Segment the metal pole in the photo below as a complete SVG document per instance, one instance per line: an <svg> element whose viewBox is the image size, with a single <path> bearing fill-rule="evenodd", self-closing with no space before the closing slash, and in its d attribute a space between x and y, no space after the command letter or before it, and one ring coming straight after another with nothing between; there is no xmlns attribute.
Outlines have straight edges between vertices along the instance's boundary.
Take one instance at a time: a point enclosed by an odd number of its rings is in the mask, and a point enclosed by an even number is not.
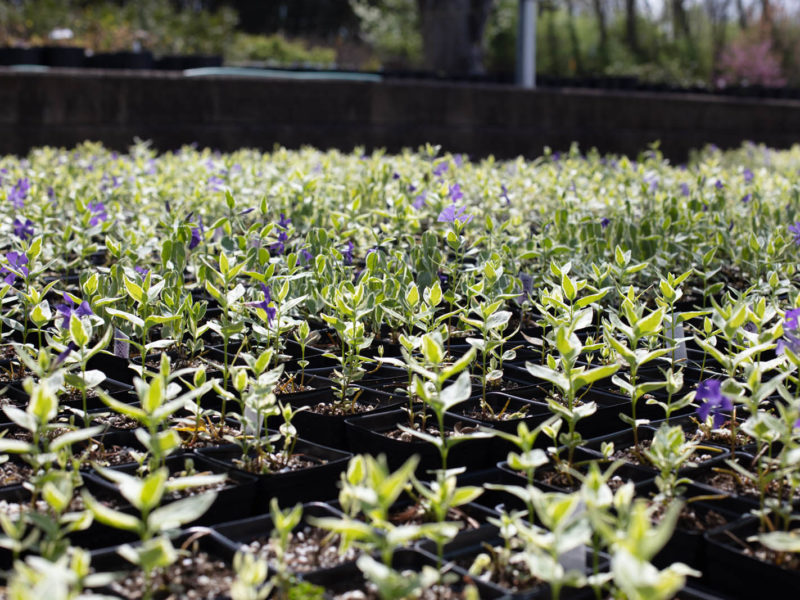
<svg viewBox="0 0 800 600"><path fill-rule="evenodd" d="M522 87L532 89L536 87L536 32L537 0L519 0L516 70L516 83Z"/></svg>

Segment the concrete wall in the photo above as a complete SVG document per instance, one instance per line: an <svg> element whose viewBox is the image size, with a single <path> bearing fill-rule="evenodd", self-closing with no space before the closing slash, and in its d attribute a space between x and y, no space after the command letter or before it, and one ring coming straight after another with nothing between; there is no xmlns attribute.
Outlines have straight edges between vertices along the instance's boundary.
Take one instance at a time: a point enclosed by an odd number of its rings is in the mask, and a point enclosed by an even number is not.
<svg viewBox="0 0 800 600"><path fill-rule="evenodd" d="M355 146L384 147L392 151L429 142L476 157L492 154L498 157L538 156L545 146L563 150L576 140L583 148L634 155L658 138L666 155L676 161L684 160L690 150L711 142L726 148L747 139L783 148L800 140L800 101L572 89L524 91L512 87L404 81L373 82L261 79L216 76L188 78L178 74L150 72L52 71L45 73L22 73L0 68L0 153L23 153L38 145L72 146L87 139L101 141L113 148L125 149L135 136L152 140L159 149L171 149L190 142L223 150L250 147L270 148L276 143L295 148L303 145L350 150Z"/></svg>

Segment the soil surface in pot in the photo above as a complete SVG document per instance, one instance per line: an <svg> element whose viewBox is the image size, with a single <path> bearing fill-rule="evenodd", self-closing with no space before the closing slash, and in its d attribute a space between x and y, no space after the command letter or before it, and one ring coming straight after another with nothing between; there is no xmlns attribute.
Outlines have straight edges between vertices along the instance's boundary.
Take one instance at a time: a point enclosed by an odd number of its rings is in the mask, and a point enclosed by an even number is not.
<svg viewBox="0 0 800 600"><path fill-rule="evenodd" d="M462 416L476 420L496 422L502 422L520 419L524 418L528 416L528 410L522 410L515 411L505 410L492 412L487 409L483 411L479 405L468 409L456 412Z"/></svg>
<svg viewBox="0 0 800 600"><path fill-rule="evenodd" d="M514 563L506 568L502 568L493 563L490 572L475 578L480 580L490 582L512 592L521 592L531 590L539 586L544 584L544 581L536 577L530 573L524 564L518 563ZM464 558L455 560L455 564L465 570L469 570L474 560L474 557ZM491 555L495 550L486 548L485 551Z"/></svg>
<svg viewBox="0 0 800 600"><path fill-rule="evenodd" d="M746 497L755 500L759 500L760 496L760 491L754 482L741 476L724 471L711 470L707 472L701 473L694 477L695 481L709 485L724 493ZM780 481L773 481L767 487L767 497L775 497L780 489ZM796 489L794 493L793 501L800 500L800 489Z"/></svg>
<svg viewBox="0 0 800 600"><path fill-rule="evenodd" d="M18 464L11 461L6 461L0 465L0 486L6 486L21 483L28 480L32 473L32 468L27 465Z"/></svg>
<svg viewBox="0 0 800 600"><path fill-rule="evenodd" d="M687 423L682 426L684 430L688 435L690 441L712 443L728 448L731 446L731 431L728 424L724 425L724 428L709 430L703 427L694 428L694 423ZM753 443L754 442L737 427L736 434L736 448L740 449Z"/></svg>
<svg viewBox="0 0 800 600"><path fill-rule="evenodd" d="M282 454L278 452L260 454L257 458L253 457L246 460L238 459L234 459L233 463L236 467L251 473L260 474L274 474L300 470L318 466L327 463L327 460L303 454L293 454L288 459Z"/></svg>
<svg viewBox="0 0 800 600"><path fill-rule="evenodd" d="M363 403L357 400L353 405L349 402L345 403L337 403L321 402L309 407L311 412L322 415L333 416L352 416L369 412L376 410L380 405L377 403Z"/></svg>
<svg viewBox="0 0 800 600"><path fill-rule="evenodd" d="M652 444L652 440L647 439L639 441L638 451L632 446L616 450L611 457L612 461L620 460L624 462L643 467L654 468L652 464L648 461L644 452L650 448ZM690 461L695 464L701 464L716 457L713 452L695 452Z"/></svg>
<svg viewBox="0 0 800 600"><path fill-rule="evenodd" d="M332 536L328 531L309 525L305 525L299 530L292 533L286 555L287 563L293 572L303 573L325 568L331 568L347 562L355 561L361 553L356 549L351 547L342 555L339 551L340 536L336 535ZM271 564L275 560L276 555L268 537L264 536L243 545L247 550L264 558Z"/></svg>
<svg viewBox="0 0 800 600"><path fill-rule="evenodd" d="M304 379L311 378L311 375L306 375L305 378L301 377L299 379L294 375L288 377L284 377L275 385L274 392L276 395L300 393L317 389L313 386L307 385L304 381Z"/></svg>
<svg viewBox="0 0 800 600"><path fill-rule="evenodd" d="M677 527L684 530L698 532L704 532L728 524L728 520L724 516L713 510L703 511L698 511L690 505L685 505L680 512L677 523ZM658 523L665 514L666 508L663 504L659 504L653 515L653 520Z"/></svg>
<svg viewBox="0 0 800 600"><path fill-rule="evenodd" d="M156 572L153 579L154 598L158 600L211 599L227 596L235 576L231 568L223 561L216 559L205 552L198 552L192 555L180 558L171 566ZM110 585L111 590L123 598L134 600L142 598L145 587L144 577L140 569L128 573L124 578Z"/></svg>
<svg viewBox="0 0 800 600"><path fill-rule="evenodd" d="M347 589L349 586L342 584L327 588L334 600L380 600L381 597L378 593L377 587L370 583L366 583L357 589ZM436 585L423 591L421 595L417 597L420 600L457 600L465 597L462 591L455 590L447 586Z"/></svg>
<svg viewBox="0 0 800 600"><path fill-rule="evenodd" d="M88 448L82 454L82 462L84 465L95 464L106 467L122 465L136 462L138 457L143 453L127 446L117 445L106 446L99 442L92 442Z"/></svg>
<svg viewBox="0 0 800 600"><path fill-rule="evenodd" d="M94 424L104 426L113 429L126 431L135 429L141 426L139 422L128 416L111 412L113 413L104 413L92 415L92 420Z"/></svg>
<svg viewBox="0 0 800 600"><path fill-rule="evenodd" d="M445 437L455 437L467 434L475 433L479 430L479 426L468 425L464 423L457 422L452 428L445 428ZM383 432L383 435L392 439L404 442L419 442L420 438L415 437L412 433L396 428ZM439 430L435 423L435 418L430 417L427 422L424 432L430 435L437 437L441 435ZM419 429L421 425L417 423L417 429Z"/></svg>
<svg viewBox="0 0 800 600"><path fill-rule="evenodd" d="M788 552L777 552L768 548L757 542L749 543L746 547L742 548L740 543L732 541L735 545L741 549L744 554L763 562L771 564L789 570L800 571L800 555Z"/></svg>
<svg viewBox="0 0 800 600"><path fill-rule="evenodd" d="M242 435L242 430L238 427L233 427L227 424L220 425L208 419L201 419L199 422L193 417L178 420L172 428L178 432L181 437L181 446L186 449L192 449L212 447L228 444L231 441L223 436L228 436L236 438Z"/></svg>
<svg viewBox="0 0 800 600"><path fill-rule="evenodd" d="M431 522L423 507L418 504L412 504L390 512L389 518L392 523L396 525L421 525L425 523ZM465 512L457 508L451 508L447 514L447 520L457 522L463 524L463 529L476 529L482 526L480 522Z"/></svg>
<svg viewBox="0 0 800 600"><path fill-rule="evenodd" d="M545 470L538 470L535 472L534 481L563 489L571 492L578 491L581 487L581 483L579 479L575 477L571 477L566 473L549 469ZM627 480L618 475L614 475L606 482L613 492L625 484ZM585 466L578 469L581 473L586 471ZM520 474L520 478L524 479L524 475Z"/></svg>

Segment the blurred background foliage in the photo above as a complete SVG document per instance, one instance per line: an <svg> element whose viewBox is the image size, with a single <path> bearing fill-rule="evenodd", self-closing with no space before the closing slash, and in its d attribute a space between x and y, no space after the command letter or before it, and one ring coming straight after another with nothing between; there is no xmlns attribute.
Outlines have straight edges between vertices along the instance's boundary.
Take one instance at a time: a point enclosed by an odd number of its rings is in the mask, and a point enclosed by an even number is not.
<svg viewBox="0 0 800 600"><path fill-rule="evenodd" d="M71 31L71 36L56 35L57 42L84 46L96 52L145 48L157 54L223 54L228 64L256 64L374 70L425 70L448 75L487 74L509 79L514 71L518 0L220 0L0 0L0 45L53 44L53 31ZM551 77L635 77L642 81L688 86L720 86L733 85L800 86L800 0L538 0L537 44L538 72ZM437 38L455 46L473 46L467 62L448 62L431 49ZM465 23L452 38L447 35L460 27L459 18Z"/></svg>

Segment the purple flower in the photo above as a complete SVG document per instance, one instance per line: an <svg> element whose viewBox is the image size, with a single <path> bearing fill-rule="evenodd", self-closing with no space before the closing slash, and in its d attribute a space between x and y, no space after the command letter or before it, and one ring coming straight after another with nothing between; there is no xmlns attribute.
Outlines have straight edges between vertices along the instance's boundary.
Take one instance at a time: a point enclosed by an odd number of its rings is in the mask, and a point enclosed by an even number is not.
<svg viewBox="0 0 800 600"><path fill-rule="evenodd" d="M507 186L506 188L505 184L501 184L501 191L500 198L504 201L506 206L509 206L511 203L509 196Z"/></svg>
<svg viewBox="0 0 800 600"><path fill-rule="evenodd" d="M794 242L796 245L800 245L800 220L791 225L788 226L788 231L794 235Z"/></svg>
<svg viewBox="0 0 800 600"><path fill-rule="evenodd" d="M417 195L412 205L416 210L422 209L426 204L426 198L428 192L424 191L418 195Z"/></svg>
<svg viewBox="0 0 800 600"><path fill-rule="evenodd" d="M464 158L465 160L465 155L461 154L456 154L458 155L453 156L453 160L457 168L461 168L463 166Z"/></svg>
<svg viewBox="0 0 800 600"><path fill-rule="evenodd" d="M223 190L225 183L223 179L217 176L212 175L207 181L207 185L210 190L214 192L218 192Z"/></svg>
<svg viewBox="0 0 800 600"><path fill-rule="evenodd" d="M608 217L603 217L600 223L603 230L604 229L605 230L609 225L611 221L610 220Z"/></svg>
<svg viewBox="0 0 800 600"><path fill-rule="evenodd" d="M699 405L696 412L699 418L705 422L709 416L713 416L713 428L718 429L723 425L726 419L725 411L731 411L733 408L732 400L721 394L721 382L718 380L707 380L700 383L695 394L695 400L706 400L703 404Z"/></svg>
<svg viewBox="0 0 800 600"><path fill-rule="evenodd" d="M92 215L89 224L92 228L101 222L107 221L108 217L108 213L107 213L103 202L90 202L87 207Z"/></svg>
<svg viewBox="0 0 800 600"><path fill-rule="evenodd" d="M25 266L28 262L28 258L24 253L12 252L14 251L6 253L6 259L9 267L5 266L0 267L0 273L7 273L6 277L4 278L4 282L9 285L13 285L17 275L22 273L22 276L27 277L29 273L29 269Z"/></svg>
<svg viewBox="0 0 800 600"><path fill-rule="evenodd" d="M392 178L393 180L397 180L400 179L400 174L397 172L393 172Z"/></svg>
<svg viewBox="0 0 800 600"><path fill-rule="evenodd" d="M747 204L745 203L749 203L752 199L752 195L753 194L749 193L747 194L741 198L741 202Z"/></svg>
<svg viewBox="0 0 800 600"><path fill-rule="evenodd" d="M800 429L800 418L798 418L795 422L793 426L793 429Z"/></svg>
<svg viewBox="0 0 800 600"><path fill-rule="evenodd" d="M271 301L271 293L269 287L261 283L261 287L265 298L259 302L251 302L247 303L248 306L252 306L256 308L264 310L266 312L268 324L271 325L272 321L276 314L276 308L270 306Z"/></svg>
<svg viewBox="0 0 800 600"><path fill-rule="evenodd" d="M724 189L724 184L721 180L717 179L714 185L716 189L720 191Z"/></svg>
<svg viewBox="0 0 800 600"><path fill-rule="evenodd" d="M448 163L443 161L433 169L433 175L436 177L441 177L448 171L449 167Z"/></svg>
<svg viewBox="0 0 800 600"><path fill-rule="evenodd" d="M20 178L13 187L8 196L8 198L14 208L18 210L24 208L24 201L27 196L30 189L30 181L26 178Z"/></svg>
<svg viewBox="0 0 800 600"><path fill-rule="evenodd" d="M412 184L409 184L407 189L409 193L412 193L416 191L416 186Z"/></svg>
<svg viewBox="0 0 800 600"><path fill-rule="evenodd" d="M800 317L800 308L794 308L786 311L784 317L784 329L787 329L791 331L796 331L799 325L798 321L798 317Z"/></svg>
<svg viewBox="0 0 800 600"><path fill-rule="evenodd" d="M291 219L286 217L284 213L280 213L280 219L278 222L278 226L284 228L284 229L288 228L291 223Z"/></svg>
<svg viewBox="0 0 800 600"><path fill-rule="evenodd" d="M138 266L134 266L134 270L142 276L142 278L145 278L149 272L148 268L143 267L136 265Z"/></svg>
<svg viewBox="0 0 800 600"><path fill-rule="evenodd" d="M785 348L789 348L794 354L800 354L800 336L797 335L798 331L800 312L800 308L787 310L784 316L784 321L783 326L784 330L784 334L780 340L778 340L776 347L776 353L780 355L784 353Z"/></svg>
<svg viewBox="0 0 800 600"><path fill-rule="evenodd" d="M199 217L198 222L198 227L193 227L191 230L191 237L189 245L189 249L191 250L198 246L204 238L205 230L203 224L202 217Z"/></svg>
<svg viewBox="0 0 800 600"><path fill-rule="evenodd" d="M753 181L754 177L753 173L749 168L745 168L743 172L743 176L745 184L749 184Z"/></svg>
<svg viewBox="0 0 800 600"><path fill-rule="evenodd" d="M308 263L314 259L314 255L311 252L305 248L303 248L300 253L300 257L303 261L304 263Z"/></svg>
<svg viewBox="0 0 800 600"><path fill-rule="evenodd" d="M461 225L465 225L472 221L473 217L472 215L465 214L466 208L464 207L458 207L454 204L450 204L441 211L437 219L438 222L454 223L458 221Z"/></svg>
<svg viewBox="0 0 800 600"><path fill-rule="evenodd" d="M351 265L353 262L353 253L354 245L352 241L348 241L347 249L342 252L343 257L343 261L345 265Z"/></svg>
<svg viewBox="0 0 800 600"><path fill-rule="evenodd" d="M452 202L455 203L459 200L463 198L463 194L458 183L449 186L449 196Z"/></svg>
<svg viewBox="0 0 800 600"><path fill-rule="evenodd" d="M53 187L49 186L47 190L47 195L50 202L55 202L56 200L55 192Z"/></svg>
<svg viewBox="0 0 800 600"><path fill-rule="evenodd" d="M20 218L15 218L13 224L14 233L18 237L23 240L27 240L34 236L34 232L33 223L30 219L25 219L24 223Z"/></svg>
<svg viewBox="0 0 800 600"><path fill-rule="evenodd" d="M656 174L652 174L644 177L644 182L648 185L648 189L649 193L653 193L657 190L659 183L659 178Z"/></svg>
<svg viewBox="0 0 800 600"><path fill-rule="evenodd" d="M78 350L78 346L72 341L70 341L64 351L60 353L54 362L53 366L57 367L64 362L71 352Z"/></svg>
<svg viewBox="0 0 800 600"><path fill-rule="evenodd" d="M270 245L270 249L277 254L284 254L285 250L285 242L288 241L288 236L284 230L281 230L278 235L278 240Z"/></svg>
<svg viewBox="0 0 800 600"><path fill-rule="evenodd" d="M685 183L681 183L680 187L681 187L682 194L686 197L690 196L690 188L688 184L688 183L683 182Z"/></svg>
<svg viewBox="0 0 800 600"><path fill-rule="evenodd" d="M243 216L248 214L254 211L255 209L255 207L251 207L243 210L238 213L238 216Z"/></svg>
<svg viewBox="0 0 800 600"><path fill-rule="evenodd" d="M517 298L517 302L522 302L526 300L533 292L533 277L521 271L518 276L519 276L522 286L522 292Z"/></svg>
<svg viewBox="0 0 800 600"><path fill-rule="evenodd" d="M63 294L64 303L56 306L57 311L63 316L62 328L69 328L70 319L73 314L78 317L87 316L94 314L89 305L84 299L76 308L75 303L71 297L67 294Z"/></svg>

